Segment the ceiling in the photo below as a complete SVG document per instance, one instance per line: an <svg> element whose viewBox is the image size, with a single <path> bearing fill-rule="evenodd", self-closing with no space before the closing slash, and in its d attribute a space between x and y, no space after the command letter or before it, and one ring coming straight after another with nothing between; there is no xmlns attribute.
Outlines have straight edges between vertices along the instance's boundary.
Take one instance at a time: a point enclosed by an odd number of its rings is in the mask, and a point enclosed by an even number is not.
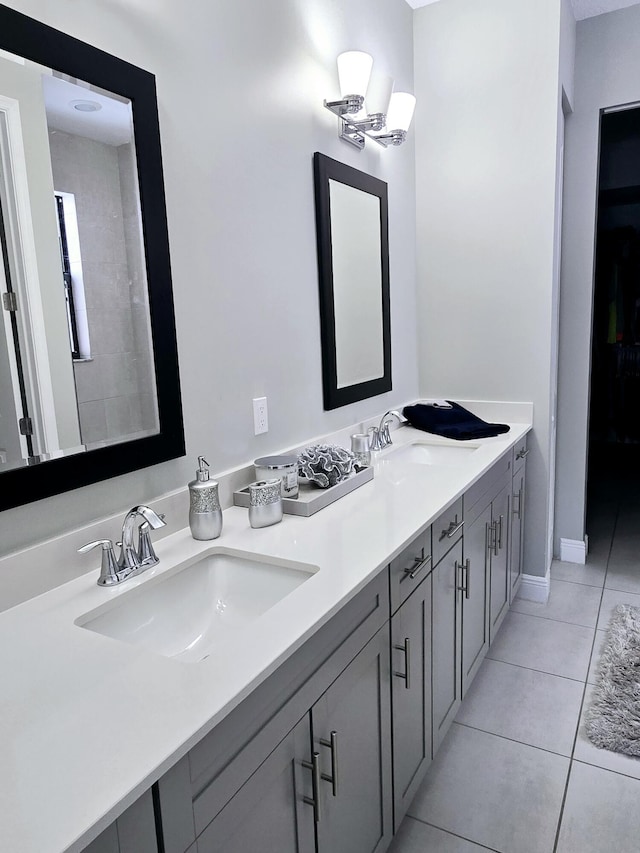
<svg viewBox="0 0 640 853"><path fill-rule="evenodd" d="M639 0L570 0L576 20L580 20L623 8L638 4ZM406 0L411 7L418 8L434 2L443 2L443 0Z"/></svg>

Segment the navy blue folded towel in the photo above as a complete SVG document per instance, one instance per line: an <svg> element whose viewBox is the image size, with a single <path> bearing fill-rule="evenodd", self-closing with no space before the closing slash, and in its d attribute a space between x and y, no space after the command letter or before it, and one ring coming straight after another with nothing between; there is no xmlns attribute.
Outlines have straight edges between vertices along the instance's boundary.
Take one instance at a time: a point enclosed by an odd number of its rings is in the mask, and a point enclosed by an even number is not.
<svg viewBox="0 0 640 853"><path fill-rule="evenodd" d="M452 408L436 407L432 405L422 404L416 404L404 407L403 413L413 427L445 437L460 440L469 440L495 436L509 431L510 427L505 424L494 424L485 422L455 402L447 401Z"/></svg>

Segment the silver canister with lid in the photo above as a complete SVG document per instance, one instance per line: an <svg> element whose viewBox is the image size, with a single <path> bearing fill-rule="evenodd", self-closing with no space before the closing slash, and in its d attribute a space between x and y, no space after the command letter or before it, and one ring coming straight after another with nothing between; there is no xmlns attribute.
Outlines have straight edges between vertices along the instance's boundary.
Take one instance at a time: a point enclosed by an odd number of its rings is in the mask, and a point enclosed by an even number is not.
<svg viewBox="0 0 640 853"><path fill-rule="evenodd" d="M298 459L296 455L274 455L256 459L254 463L257 479L262 481L278 477L281 481L281 494L283 498L297 498L299 490L298 485Z"/></svg>
<svg viewBox="0 0 640 853"><path fill-rule="evenodd" d="M280 481L278 477L270 479L258 481L248 486L250 496L249 513L249 521L252 528L262 528L281 522L283 517L283 508Z"/></svg>

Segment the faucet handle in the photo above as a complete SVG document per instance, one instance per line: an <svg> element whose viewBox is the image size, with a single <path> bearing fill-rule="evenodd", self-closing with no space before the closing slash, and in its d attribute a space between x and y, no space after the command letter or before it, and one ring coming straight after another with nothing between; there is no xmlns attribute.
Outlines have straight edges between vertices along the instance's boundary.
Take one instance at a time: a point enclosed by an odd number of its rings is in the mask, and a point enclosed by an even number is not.
<svg viewBox="0 0 640 853"><path fill-rule="evenodd" d="M78 553L86 553L96 547L101 546L102 550L101 565L100 575L97 581L98 585L109 586L119 583L122 578L119 575L119 569L115 555L112 541L108 539L94 541L86 544L78 549Z"/></svg>
<svg viewBox="0 0 640 853"><path fill-rule="evenodd" d="M138 546L138 555L141 564L147 567L158 563L159 559L156 554L150 537L151 525L149 521L145 520L138 528L139 537ZM165 514L158 514L158 518L164 523L157 526L165 526Z"/></svg>
<svg viewBox="0 0 640 853"><path fill-rule="evenodd" d="M366 431L371 433L370 446L370 450L375 451L381 450L384 446L381 441L381 436L380 432L378 428L373 426Z"/></svg>

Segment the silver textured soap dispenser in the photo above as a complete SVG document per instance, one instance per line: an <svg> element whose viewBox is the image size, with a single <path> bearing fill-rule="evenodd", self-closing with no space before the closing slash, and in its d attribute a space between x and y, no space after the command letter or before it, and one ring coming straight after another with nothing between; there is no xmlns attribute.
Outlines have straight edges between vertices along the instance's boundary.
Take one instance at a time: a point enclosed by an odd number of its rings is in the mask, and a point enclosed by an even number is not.
<svg viewBox="0 0 640 853"><path fill-rule="evenodd" d="M197 540L211 540L219 537L222 529L223 518L218 495L218 482L209 479L209 464L203 456L199 456L195 480L189 483L190 506L189 515L189 521L192 537Z"/></svg>

